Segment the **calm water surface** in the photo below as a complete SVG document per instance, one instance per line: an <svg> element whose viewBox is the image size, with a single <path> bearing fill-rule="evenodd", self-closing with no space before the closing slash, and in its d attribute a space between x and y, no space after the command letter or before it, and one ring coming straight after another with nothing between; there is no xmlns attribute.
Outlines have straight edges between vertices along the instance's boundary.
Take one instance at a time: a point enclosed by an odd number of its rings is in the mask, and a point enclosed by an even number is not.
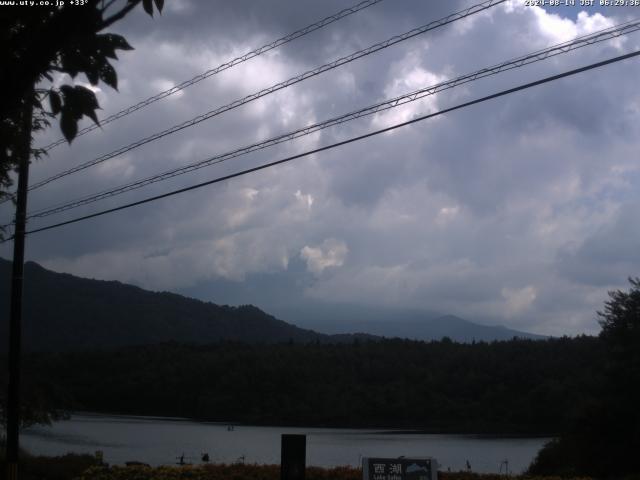
<svg viewBox="0 0 640 480"><path fill-rule="evenodd" d="M376 430L237 426L230 432L227 425L190 421L185 419L84 414L75 414L70 420L55 423L52 427L33 427L25 431L20 444L34 454L59 455L69 452L93 453L97 450L103 450L105 461L111 464L121 464L126 461L135 460L155 465L173 464L184 453L186 462L199 463L202 452L208 452L212 462L229 463L243 460L247 463L278 464L280 460L280 435L284 433L307 434L307 464L326 467L346 465L359 466L362 456L396 457L401 456L431 456L436 458L442 469L461 470L468 459L473 470L480 472L499 472L503 460L508 460L509 472L519 473L528 466L548 438L502 438L466 435L415 434Z"/></svg>

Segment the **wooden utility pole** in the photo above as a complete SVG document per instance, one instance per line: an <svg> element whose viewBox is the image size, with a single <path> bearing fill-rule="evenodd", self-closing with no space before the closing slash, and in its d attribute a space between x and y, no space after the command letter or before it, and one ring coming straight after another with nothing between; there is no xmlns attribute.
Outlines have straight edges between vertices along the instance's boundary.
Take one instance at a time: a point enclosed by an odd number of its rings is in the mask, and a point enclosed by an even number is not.
<svg viewBox="0 0 640 480"><path fill-rule="evenodd" d="M22 141L20 146L18 172L18 184L16 196L16 204L11 292L9 346L9 377L7 399L7 442L6 446L7 480L18 480L19 440L20 414L21 335L24 259L27 200L29 165L31 146L32 117L33 109L32 105L34 92L32 90L25 95L22 107Z"/></svg>

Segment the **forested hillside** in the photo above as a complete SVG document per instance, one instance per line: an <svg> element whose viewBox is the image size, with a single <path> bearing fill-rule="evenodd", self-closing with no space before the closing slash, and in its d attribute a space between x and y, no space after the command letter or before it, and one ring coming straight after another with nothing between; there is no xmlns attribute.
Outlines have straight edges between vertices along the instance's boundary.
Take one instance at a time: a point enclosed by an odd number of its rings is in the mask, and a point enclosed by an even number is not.
<svg viewBox="0 0 640 480"><path fill-rule="evenodd" d="M402 311L365 309L355 312L358 321L349 322L335 312L320 309L316 312L305 312L323 320L313 327L320 331L299 327L296 318L304 317L301 311L289 324L252 305L236 307L205 302L168 292L154 292L118 282L87 279L48 270L33 262L26 262L25 267L23 339L24 349L32 351L61 351L157 344L170 341L204 344L220 341L240 341L248 343L276 343L290 340L304 343L317 340L323 343L350 342L355 338L372 339L378 336L438 340L445 336L461 341L525 338L544 338L502 327L480 325L452 316L439 316L431 318L423 312L411 312L408 318ZM0 258L0 298L9 298L11 263ZM0 309L0 336L8 333L8 301ZM337 322L344 322L343 329L330 328ZM0 342L0 351L6 351L6 342Z"/></svg>
<svg viewBox="0 0 640 480"><path fill-rule="evenodd" d="M26 351L58 351L116 347L174 341L192 343L208 343L223 340L240 340L246 342L279 342L291 340L304 342L317 340L327 341L328 337L309 330L299 328L277 319L251 305L237 307L223 306L188 298L168 292L153 292L118 282L86 279L50 271L32 262L26 262L25 267L23 341ZM9 298L11 262L0 259L0 298ZM8 301L0 311L0 336L5 337L8 330ZM7 349L6 342L0 342L0 351ZM342 337L336 337L334 341L341 341Z"/></svg>

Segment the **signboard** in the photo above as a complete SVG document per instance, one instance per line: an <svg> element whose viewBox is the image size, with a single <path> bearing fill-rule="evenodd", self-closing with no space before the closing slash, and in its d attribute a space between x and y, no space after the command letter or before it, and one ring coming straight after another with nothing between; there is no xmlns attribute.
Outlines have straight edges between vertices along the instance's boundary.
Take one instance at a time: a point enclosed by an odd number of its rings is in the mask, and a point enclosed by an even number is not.
<svg viewBox="0 0 640 480"><path fill-rule="evenodd" d="M419 458L408 458L404 457L394 458L370 458L366 457L362 459L363 476L363 480L437 480L437 463L435 459L429 457Z"/></svg>

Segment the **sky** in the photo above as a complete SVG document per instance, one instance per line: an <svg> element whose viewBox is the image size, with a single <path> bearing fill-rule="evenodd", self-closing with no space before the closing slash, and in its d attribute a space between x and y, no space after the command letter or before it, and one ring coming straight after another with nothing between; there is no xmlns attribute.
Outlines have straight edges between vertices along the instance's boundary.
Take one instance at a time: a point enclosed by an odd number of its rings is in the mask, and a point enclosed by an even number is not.
<svg viewBox="0 0 640 480"><path fill-rule="evenodd" d="M548 335L597 334L597 314L611 289L627 289L627 277L640 275L640 162L637 157L640 145L640 59L635 58L440 116L269 169L134 208L29 236L25 256L48 268L90 278L122 281L153 290L171 291L222 304L254 304L274 313L285 307L360 306L372 309L409 309L457 315L468 320ZM259 141L635 18L640 8L535 7L513 0L329 71L29 193L30 211L64 202ZM95 90L102 108L101 118L353 4L346 1L241 0L233 1L167 0L163 14L150 19L140 8L110 30L124 35L135 50L118 54L119 92L100 83ZM32 183L333 60L472 5L473 1L387 0L208 79L50 152L50 156L31 165ZM639 32L471 83L380 113L97 203L29 223L35 228L189 185L360 135L511 87L639 49ZM61 136L56 124L35 141L43 145ZM11 244L3 244L0 257L11 258ZM10 220L11 210L3 204L0 218ZM56 86L71 80L57 76ZM89 85L81 75L74 82Z"/></svg>

